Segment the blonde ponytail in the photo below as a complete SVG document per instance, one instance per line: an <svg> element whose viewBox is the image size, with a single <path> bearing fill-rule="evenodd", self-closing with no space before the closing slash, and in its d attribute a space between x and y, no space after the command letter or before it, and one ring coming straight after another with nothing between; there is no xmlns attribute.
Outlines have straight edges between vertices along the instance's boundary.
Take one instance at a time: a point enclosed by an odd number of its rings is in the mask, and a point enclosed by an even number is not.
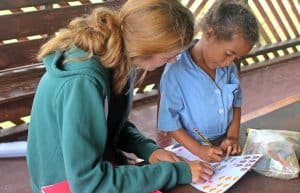
<svg viewBox="0 0 300 193"><path fill-rule="evenodd" d="M118 13L106 8L97 8L89 15L82 17L78 17L71 21L67 28L60 30L57 35L42 46L38 55L38 59L40 60L50 53L57 51L66 51L75 46L76 46L88 52L87 59L95 55L99 56L101 64L105 67L113 69L113 88L115 93L120 93L127 81L131 66L130 62L134 57L145 56L150 56L156 53L169 52L181 49L189 45L193 37L194 31L194 21L192 13L177 0L128 0Z"/></svg>
<svg viewBox="0 0 300 193"><path fill-rule="evenodd" d="M56 36L51 39L45 44L42 46L38 55L38 59L41 60L47 55L55 51L66 51L73 46L76 46L84 50L88 53L87 59L95 55L99 56L102 65L107 68L120 69L113 73L114 89L115 92L119 93L125 85L130 68L124 49L120 26L119 15L115 12L106 8L98 8L93 11L91 15L76 18L69 23L68 27L59 31Z"/></svg>

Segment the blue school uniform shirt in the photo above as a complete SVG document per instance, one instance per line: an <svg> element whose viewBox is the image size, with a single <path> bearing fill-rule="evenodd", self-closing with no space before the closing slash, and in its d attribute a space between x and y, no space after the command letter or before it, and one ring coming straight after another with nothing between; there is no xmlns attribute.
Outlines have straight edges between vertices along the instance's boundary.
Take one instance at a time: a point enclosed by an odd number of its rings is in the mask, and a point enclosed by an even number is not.
<svg viewBox="0 0 300 193"><path fill-rule="evenodd" d="M233 118L233 107L241 107L242 101L242 92L237 73L237 69L235 65L219 68L216 69L215 82L210 78L208 74L203 71L192 59L188 49L177 57L177 62L174 64L167 64L163 73L160 85L161 96L158 121L158 128L163 131L173 131L182 128L186 130L189 135L201 142L201 138L193 131L193 128L198 128L208 139L213 140L225 134Z"/></svg>

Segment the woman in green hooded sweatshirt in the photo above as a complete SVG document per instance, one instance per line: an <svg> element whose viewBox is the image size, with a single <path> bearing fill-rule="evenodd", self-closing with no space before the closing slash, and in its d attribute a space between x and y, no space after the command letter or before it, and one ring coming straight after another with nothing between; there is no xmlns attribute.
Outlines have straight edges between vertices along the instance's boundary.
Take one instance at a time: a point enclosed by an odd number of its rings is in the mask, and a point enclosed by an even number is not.
<svg viewBox="0 0 300 193"><path fill-rule="evenodd" d="M159 189L165 190L173 187L177 184L185 184L193 182L202 182L208 179L212 174L212 169L208 164L197 161L182 161L172 153L159 148L154 141L143 136L132 123L128 121L128 115L131 108L136 68L152 70L168 62L174 61L177 54L189 45L193 37L193 17L189 10L181 5L177 0L128 0L118 13L104 8L97 8L89 15L72 20L66 28L61 30L41 48L38 57L46 65L46 72L43 76L37 89L32 110L29 130L28 153L27 157L32 189L34 193L41 192L41 187L67 180L72 193L147 193ZM123 164L121 151L134 153L139 157L149 162L149 164L141 166Z"/></svg>

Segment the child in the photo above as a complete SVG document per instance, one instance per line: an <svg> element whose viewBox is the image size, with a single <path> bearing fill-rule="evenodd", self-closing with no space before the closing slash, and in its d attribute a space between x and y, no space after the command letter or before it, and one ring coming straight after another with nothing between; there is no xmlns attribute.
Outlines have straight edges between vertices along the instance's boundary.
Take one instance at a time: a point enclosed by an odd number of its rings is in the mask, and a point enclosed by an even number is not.
<svg viewBox="0 0 300 193"><path fill-rule="evenodd" d="M164 71L161 81L161 98L159 111L158 126L162 131L165 131L179 143L203 160L210 162L220 161L224 158L225 154L232 155L241 153L241 148L238 141L239 133L242 98L242 93L237 73L237 68L233 63L249 52L258 40L258 25L254 15L242 1L228 0L216 1L201 21L200 26L203 33L201 40L197 40L177 58L177 62L171 65L167 65ZM194 130L196 128L210 140L215 140L223 137L220 147L203 145L203 142Z"/></svg>

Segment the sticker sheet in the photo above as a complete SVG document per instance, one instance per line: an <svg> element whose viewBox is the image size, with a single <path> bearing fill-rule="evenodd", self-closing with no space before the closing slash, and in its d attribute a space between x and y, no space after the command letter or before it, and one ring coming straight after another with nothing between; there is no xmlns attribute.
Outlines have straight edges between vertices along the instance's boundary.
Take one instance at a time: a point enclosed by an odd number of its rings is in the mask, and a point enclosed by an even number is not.
<svg viewBox="0 0 300 193"><path fill-rule="evenodd" d="M252 168L257 161L261 158L262 154L250 154L252 155L231 156L227 159L220 162L212 163L211 164L214 169L214 174L210 180L204 183L192 183L191 185L197 189L207 193L222 193L229 189L233 185L248 171ZM201 160L196 156L191 153L183 147L179 147L171 150L177 155L185 158L191 161L196 160Z"/></svg>

